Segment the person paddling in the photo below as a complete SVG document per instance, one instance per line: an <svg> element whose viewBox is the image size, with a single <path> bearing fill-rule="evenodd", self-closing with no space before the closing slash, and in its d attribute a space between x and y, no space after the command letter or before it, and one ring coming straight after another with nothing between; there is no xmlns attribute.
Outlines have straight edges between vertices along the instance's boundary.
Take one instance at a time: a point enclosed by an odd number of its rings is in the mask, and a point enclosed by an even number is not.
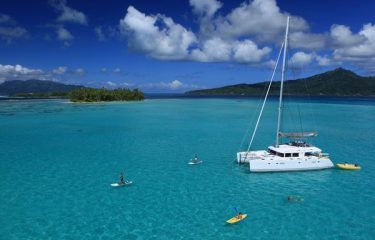
<svg viewBox="0 0 375 240"><path fill-rule="evenodd" d="M122 171L120 174L120 184L125 184L124 179L124 175Z"/></svg>

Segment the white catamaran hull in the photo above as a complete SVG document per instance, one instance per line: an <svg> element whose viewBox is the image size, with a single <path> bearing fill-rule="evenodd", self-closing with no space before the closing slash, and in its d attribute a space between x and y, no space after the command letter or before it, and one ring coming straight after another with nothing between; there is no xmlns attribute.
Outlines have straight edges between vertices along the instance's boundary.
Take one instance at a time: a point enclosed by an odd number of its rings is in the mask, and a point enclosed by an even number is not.
<svg viewBox="0 0 375 240"><path fill-rule="evenodd" d="M270 172L293 171L299 171L318 170L330 168L334 166L330 159L324 159L313 158L309 159L305 159L301 160L302 159L274 160L250 160L249 162L250 172Z"/></svg>

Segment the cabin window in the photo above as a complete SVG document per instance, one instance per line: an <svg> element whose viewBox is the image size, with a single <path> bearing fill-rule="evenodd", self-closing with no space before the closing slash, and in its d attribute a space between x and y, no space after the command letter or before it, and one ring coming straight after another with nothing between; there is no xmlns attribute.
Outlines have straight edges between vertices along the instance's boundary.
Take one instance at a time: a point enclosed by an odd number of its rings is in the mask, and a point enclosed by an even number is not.
<svg viewBox="0 0 375 240"><path fill-rule="evenodd" d="M297 153L293 153L293 157L298 157L300 155Z"/></svg>
<svg viewBox="0 0 375 240"><path fill-rule="evenodd" d="M282 153L277 153L277 156L282 157L284 157L284 154Z"/></svg>
<svg viewBox="0 0 375 240"><path fill-rule="evenodd" d="M291 157L291 153L287 153L286 152L285 157Z"/></svg>
<svg viewBox="0 0 375 240"><path fill-rule="evenodd" d="M312 156L314 154L310 152L305 152L305 156Z"/></svg>
<svg viewBox="0 0 375 240"><path fill-rule="evenodd" d="M269 150L269 153L273 155L276 155L276 152L273 150Z"/></svg>

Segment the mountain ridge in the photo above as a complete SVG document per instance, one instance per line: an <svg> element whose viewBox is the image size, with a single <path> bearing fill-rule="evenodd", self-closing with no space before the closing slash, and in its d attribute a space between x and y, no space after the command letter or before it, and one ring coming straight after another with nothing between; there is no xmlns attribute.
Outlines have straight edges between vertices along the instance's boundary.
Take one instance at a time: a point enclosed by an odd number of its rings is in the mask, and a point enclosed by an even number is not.
<svg viewBox="0 0 375 240"><path fill-rule="evenodd" d="M5 81L0 84L0 95L14 96L18 94L31 94L36 93L40 94L45 93L66 93L75 89L84 88L84 86L66 84L59 82L47 80L30 79L28 80L11 80Z"/></svg>
<svg viewBox="0 0 375 240"><path fill-rule="evenodd" d="M358 75L352 71L342 68L338 68L333 70L307 77L294 80L288 80L284 81L284 94L299 96L375 96L375 76L365 77ZM185 92L188 95L245 95L254 96L263 95L266 87L268 86L269 82L261 82L257 83L251 84L244 83L209 89L204 89ZM270 92L271 95L278 95L279 93L280 82L274 82L271 87Z"/></svg>

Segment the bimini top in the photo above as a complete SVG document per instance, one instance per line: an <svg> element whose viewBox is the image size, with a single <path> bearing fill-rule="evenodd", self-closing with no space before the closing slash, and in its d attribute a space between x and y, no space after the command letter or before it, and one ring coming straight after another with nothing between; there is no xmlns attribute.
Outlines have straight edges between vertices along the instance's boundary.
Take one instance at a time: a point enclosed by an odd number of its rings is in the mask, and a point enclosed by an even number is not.
<svg viewBox="0 0 375 240"><path fill-rule="evenodd" d="M290 132L286 133L282 132L279 132L279 136L281 137L292 138L297 138L314 137L318 135L318 133L316 132Z"/></svg>

